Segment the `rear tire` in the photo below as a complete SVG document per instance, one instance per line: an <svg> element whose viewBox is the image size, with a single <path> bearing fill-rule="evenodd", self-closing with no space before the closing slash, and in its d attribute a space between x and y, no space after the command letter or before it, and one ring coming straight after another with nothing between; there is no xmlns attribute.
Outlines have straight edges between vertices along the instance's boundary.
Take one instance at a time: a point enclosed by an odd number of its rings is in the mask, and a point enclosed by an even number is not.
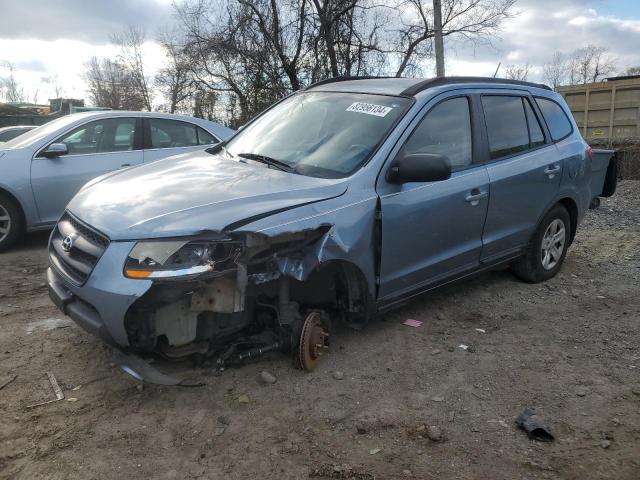
<svg viewBox="0 0 640 480"><path fill-rule="evenodd" d="M7 250L22 236L24 228L24 221L21 210L14 200L5 194L0 193L0 252Z"/></svg>
<svg viewBox="0 0 640 480"><path fill-rule="evenodd" d="M522 280L531 283L536 283L548 280L556 275L562 266L572 235L570 217L566 208L560 204L556 204L543 218L535 231L523 257L514 263L511 268L514 274Z"/></svg>

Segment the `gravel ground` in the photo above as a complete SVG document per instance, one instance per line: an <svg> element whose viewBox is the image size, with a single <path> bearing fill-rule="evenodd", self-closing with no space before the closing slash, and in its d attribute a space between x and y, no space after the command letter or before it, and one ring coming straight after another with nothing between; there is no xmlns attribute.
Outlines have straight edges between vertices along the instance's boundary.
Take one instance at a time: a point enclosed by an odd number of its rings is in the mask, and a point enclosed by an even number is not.
<svg viewBox="0 0 640 480"><path fill-rule="evenodd" d="M21 247L0 257L0 385L17 377L0 390L0 478L33 479L209 478L328 479L585 479L608 478L638 480L640 468L640 182L622 181L616 195L588 214L558 276L542 285L524 285L506 271L489 273L464 284L419 299L360 332L338 329L333 336L331 351L312 374L293 370L288 356L275 354L250 365L218 372L182 364L165 366L206 382L200 388L173 388L139 384L113 366L109 349L68 321L50 304L44 283L46 234L30 235ZM532 442L513 422L525 407L535 408L557 436L553 443ZM27 405L54 398L45 372L53 372L67 399L31 409ZM425 322L418 329L401 325L407 317ZM277 377L270 385L259 379L263 370Z"/></svg>

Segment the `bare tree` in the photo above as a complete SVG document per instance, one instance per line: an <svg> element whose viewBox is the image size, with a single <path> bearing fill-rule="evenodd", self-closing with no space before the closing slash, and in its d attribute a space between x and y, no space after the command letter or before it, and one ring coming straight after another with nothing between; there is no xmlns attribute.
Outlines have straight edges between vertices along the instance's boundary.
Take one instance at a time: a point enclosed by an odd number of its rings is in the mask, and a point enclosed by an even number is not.
<svg viewBox="0 0 640 480"><path fill-rule="evenodd" d="M503 20L513 15L512 7L517 0L442 0L442 37L456 37L469 40L473 42L490 42L491 38L496 35ZM397 37L395 51L399 57L399 66L395 74L398 78L408 71L412 74L418 69L421 61L432 56L432 41L435 35L434 28L432 4L431 0L400 0L396 6L402 25L396 32Z"/></svg>
<svg viewBox="0 0 640 480"><path fill-rule="evenodd" d="M327 77L362 75L401 75L417 73L424 59L430 58L434 36L431 0L183 0L173 6L181 23L177 51L182 52L195 89L216 93L216 112L225 111L230 125L239 125L284 95ZM511 8L516 0L442 0L443 35L487 43L498 30L503 19L511 16ZM175 64L171 64L159 79L166 96L175 84Z"/></svg>
<svg viewBox="0 0 640 480"><path fill-rule="evenodd" d="M550 61L543 66L543 78L545 82L552 86L554 90L565 83L568 79L568 65L566 57L562 52L556 51Z"/></svg>
<svg viewBox="0 0 640 480"><path fill-rule="evenodd" d="M217 120L220 115L218 99L219 99L219 93L200 88L196 88L193 94L193 98L194 102L193 107L193 115L200 118L204 118L210 120Z"/></svg>
<svg viewBox="0 0 640 480"><path fill-rule="evenodd" d="M238 0L240 4L246 6L248 15L246 20L254 24L277 57L284 73L287 77L292 90L297 90L301 88L301 68L300 63L304 60L306 45L305 41L309 27L307 20L307 0L292 0L281 2L274 0L260 0L256 1Z"/></svg>
<svg viewBox="0 0 640 480"><path fill-rule="evenodd" d="M60 98L64 95L64 91L63 87L59 84L59 78L57 74L55 74L42 78L41 81L45 84L49 85L53 92L54 98Z"/></svg>
<svg viewBox="0 0 640 480"><path fill-rule="evenodd" d="M135 77L125 65L119 62L105 58L101 60L93 56L90 61L85 64L87 70L84 76L92 103L98 106L121 110L141 110L145 105L145 99L136 87L137 85Z"/></svg>
<svg viewBox="0 0 640 480"><path fill-rule="evenodd" d="M0 90L2 93L5 101L18 103L27 101L27 95L24 89L20 85L15 77L15 69L12 63L7 61L0 64L8 71L8 75L4 77L0 77Z"/></svg>
<svg viewBox="0 0 640 480"><path fill-rule="evenodd" d="M528 62L524 64L513 64L505 66L505 77L508 79L518 80L523 81L527 81L530 70L530 66Z"/></svg>
<svg viewBox="0 0 640 480"><path fill-rule="evenodd" d="M571 55L572 83L580 82L584 84L591 82L596 82L614 73L615 69L615 60L607 54L607 48L593 45L589 45L585 47L577 50Z"/></svg>
<svg viewBox="0 0 640 480"><path fill-rule="evenodd" d="M640 66L635 66L637 67L630 67L625 70L624 75L629 76L640 75Z"/></svg>
<svg viewBox="0 0 640 480"><path fill-rule="evenodd" d="M117 58L118 62L126 66L129 71L133 83L132 87L136 88L143 100L143 106L147 111L152 111L151 99L151 95L149 87L149 80L145 74L142 48L146 37L145 33L142 29L131 26L121 32L111 36L111 41L120 47L120 52Z"/></svg>
<svg viewBox="0 0 640 480"><path fill-rule="evenodd" d="M232 105L234 110L228 120L231 125L240 125L275 101L291 91L291 87L287 85L278 54L269 42L265 42L260 29L256 28L254 12L251 6L237 2L226 3L225 15L221 15L219 4L215 4L210 0L191 0L176 7L180 19L184 41L184 51L188 53L189 65L194 82L198 88L219 93L222 101Z"/></svg>
<svg viewBox="0 0 640 480"><path fill-rule="evenodd" d="M166 109L171 113L188 108L186 104L193 94L195 89L188 56L181 46L172 41L172 35L166 33L160 35L159 41L165 51L166 59L166 63L157 73L155 79L155 84L163 94L167 101Z"/></svg>

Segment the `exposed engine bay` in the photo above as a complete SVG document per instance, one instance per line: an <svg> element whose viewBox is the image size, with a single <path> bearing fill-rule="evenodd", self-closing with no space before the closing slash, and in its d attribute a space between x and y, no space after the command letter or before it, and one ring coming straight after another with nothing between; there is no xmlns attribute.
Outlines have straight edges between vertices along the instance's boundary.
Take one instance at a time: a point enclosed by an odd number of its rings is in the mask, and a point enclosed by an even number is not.
<svg viewBox="0 0 640 480"><path fill-rule="evenodd" d="M125 326L131 349L143 352L153 352L169 359L189 357L198 361L211 361L220 366L237 364L271 351L293 352L294 364L309 371L315 368L322 353L328 349L332 320L340 319L357 329L365 323L370 305L366 283L357 269L345 262L320 262L316 254L318 244L331 233L331 226L323 226L316 229L270 237L254 233L234 233L216 238L207 238L150 245L139 244L131 253L124 272L131 278L154 278L151 289L131 306L125 318Z"/></svg>

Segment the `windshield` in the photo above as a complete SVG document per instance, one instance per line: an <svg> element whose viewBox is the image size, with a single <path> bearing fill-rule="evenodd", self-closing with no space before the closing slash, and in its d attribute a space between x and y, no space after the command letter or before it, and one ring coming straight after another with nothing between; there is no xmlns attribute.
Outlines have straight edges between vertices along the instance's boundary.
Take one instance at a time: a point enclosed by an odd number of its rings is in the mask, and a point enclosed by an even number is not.
<svg viewBox="0 0 640 480"><path fill-rule="evenodd" d="M310 176L336 178L347 176L366 162L398 118L403 114L411 103L410 99L390 96L331 92L305 92L286 99L264 114L238 133L225 147L231 155L253 159L262 157L263 161L274 161L289 167L292 172Z"/></svg>
<svg viewBox="0 0 640 480"><path fill-rule="evenodd" d="M73 115L67 115L51 121L39 127L33 129L3 144L1 148L6 149L22 148L29 146L33 143L40 140L57 131L77 121L80 114L75 114Z"/></svg>

